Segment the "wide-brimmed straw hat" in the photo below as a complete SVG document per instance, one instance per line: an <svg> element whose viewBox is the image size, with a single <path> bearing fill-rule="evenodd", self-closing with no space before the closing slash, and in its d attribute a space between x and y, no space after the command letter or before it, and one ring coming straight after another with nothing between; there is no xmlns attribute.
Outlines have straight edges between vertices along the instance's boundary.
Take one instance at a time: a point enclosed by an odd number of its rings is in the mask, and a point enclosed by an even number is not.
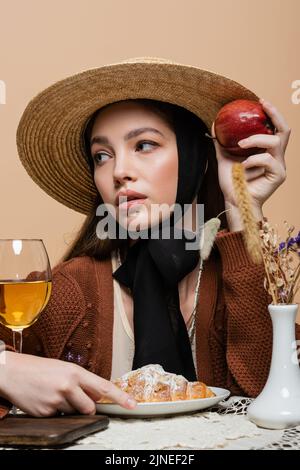
<svg viewBox="0 0 300 470"><path fill-rule="evenodd" d="M172 103L183 107L200 117L210 129L218 111L223 105L235 99L258 99L257 95L237 82L213 72L196 67L177 63L164 59L148 57L128 59L120 63L105 65L95 69L87 70L57 82L40 93L29 102L20 120L17 131L17 146L20 159L31 178L49 195L66 206L86 215L93 206L97 194L84 146L83 134L89 119L96 110L108 104L127 99L146 98Z"/></svg>

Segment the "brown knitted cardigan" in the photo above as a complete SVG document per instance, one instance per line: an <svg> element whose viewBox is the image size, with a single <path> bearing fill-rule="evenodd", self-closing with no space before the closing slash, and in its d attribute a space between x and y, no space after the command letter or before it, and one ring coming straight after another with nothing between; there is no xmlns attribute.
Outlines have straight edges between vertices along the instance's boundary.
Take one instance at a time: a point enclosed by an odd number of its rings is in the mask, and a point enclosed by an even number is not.
<svg viewBox="0 0 300 470"><path fill-rule="evenodd" d="M227 388L234 394L255 397L261 390L267 378L270 364L272 341L272 328L267 306L272 300L263 287L264 272L262 264L256 265L252 263L245 249L242 232L229 232L225 229L219 232L209 259L205 262L200 285L199 300L196 316L196 351L198 379L209 385ZM37 322L30 328L24 332L24 352L37 355L72 361L107 379L111 377L113 326L113 285L111 260L98 261L85 255L60 264L53 269L53 290L49 303ZM11 344L11 333L6 328L0 327L0 336L7 344ZM297 339L300 339L300 325L296 325Z"/></svg>

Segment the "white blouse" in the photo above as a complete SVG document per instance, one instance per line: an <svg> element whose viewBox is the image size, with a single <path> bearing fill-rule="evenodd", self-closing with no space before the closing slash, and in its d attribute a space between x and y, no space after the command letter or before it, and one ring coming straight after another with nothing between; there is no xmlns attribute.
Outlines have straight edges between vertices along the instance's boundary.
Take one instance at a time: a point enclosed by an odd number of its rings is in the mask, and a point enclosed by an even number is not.
<svg viewBox="0 0 300 470"><path fill-rule="evenodd" d="M113 380L132 370L132 366L134 355L134 334L129 323L124 306L119 282L113 278L114 306L113 337L112 365L111 380ZM112 271L114 272L118 267L118 263L116 253L112 252L111 258L112 264ZM195 342L196 334L194 334L194 340L193 338L192 348L194 363L196 368Z"/></svg>

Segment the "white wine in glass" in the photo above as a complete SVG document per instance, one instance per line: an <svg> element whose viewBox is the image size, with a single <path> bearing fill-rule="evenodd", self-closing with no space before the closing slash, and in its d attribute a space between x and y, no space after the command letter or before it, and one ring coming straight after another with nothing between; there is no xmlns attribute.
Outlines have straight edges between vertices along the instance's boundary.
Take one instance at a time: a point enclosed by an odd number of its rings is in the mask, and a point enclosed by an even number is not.
<svg viewBox="0 0 300 470"><path fill-rule="evenodd" d="M17 352L22 352L22 333L24 329L30 326L36 321L48 302L51 293L52 281L51 269L47 252L42 240L38 239L0 239L0 322L13 331L13 346Z"/></svg>

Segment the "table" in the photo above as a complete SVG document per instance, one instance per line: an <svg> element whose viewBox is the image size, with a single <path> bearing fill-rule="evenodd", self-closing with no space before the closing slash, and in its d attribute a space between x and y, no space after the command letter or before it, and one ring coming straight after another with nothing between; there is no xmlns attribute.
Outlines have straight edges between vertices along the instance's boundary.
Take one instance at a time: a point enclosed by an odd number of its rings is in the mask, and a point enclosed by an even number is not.
<svg viewBox="0 0 300 470"><path fill-rule="evenodd" d="M65 450L176 450L198 450L202 449L229 450L300 450L300 426L284 430L270 430L259 428L247 418L247 408L253 399L243 397L232 397L221 402L215 407L196 413L160 418L128 419L110 417L110 423L108 429L90 435L66 447Z"/></svg>
<svg viewBox="0 0 300 470"><path fill-rule="evenodd" d="M155 450L183 450L216 449L230 450L255 449L283 450L291 449L300 450L300 426L286 430L268 430L260 428L248 420L246 413L252 399L243 397L231 397L226 401L220 402L218 406L201 412L183 416L159 418L135 419L118 419L110 416L110 424L107 430L88 436L67 448L71 450L121 450L125 449L130 450L150 449Z"/></svg>

